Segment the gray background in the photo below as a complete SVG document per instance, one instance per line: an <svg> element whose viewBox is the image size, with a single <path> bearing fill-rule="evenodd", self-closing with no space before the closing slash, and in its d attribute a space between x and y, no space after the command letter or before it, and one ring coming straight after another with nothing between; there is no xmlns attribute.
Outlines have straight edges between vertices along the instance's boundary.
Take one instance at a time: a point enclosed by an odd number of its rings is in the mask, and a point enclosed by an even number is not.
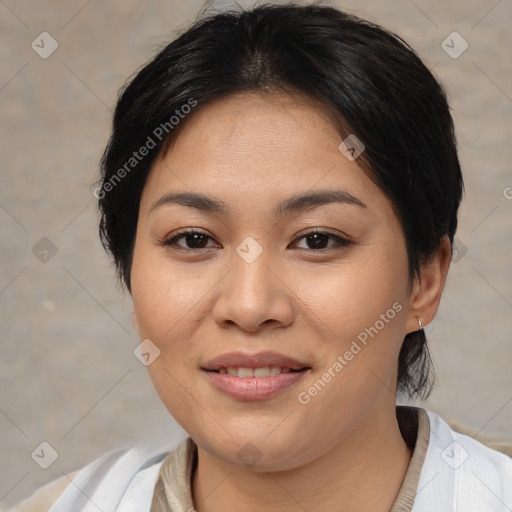
<svg viewBox="0 0 512 512"><path fill-rule="evenodd" d="M87 464L111 448L134 445L147 439L167 439L171 448L185 436L158 400L143 365L131 353L139 341L131 325L131 301L117 288L112 269L96 235L98 218L92 191L101 154L109 134L112 106L125 79L155 53L158 46L186 28L203 6L203 1L74 0L70 1L0 0L0 104L1 114L0 226L1 234L0 305L3 330L0 363L0 507L14 503L44 483ZM509 337L512 326L512 202L511 143L512 84L510 60L512 0L450 1L346 1L328 3L381 23L406 39L447 87L455 119L466 186L457 238L462 258L452 264L442 306L435 321L427 329L438 377L437 387L424 406L484 434L512 438L512 345ZM44 440L58 450L59 458L45 471L32 460L31 453ZM60 46L48 59L42 59L30 46L42 31L48 31ZM440 45L452 31L458 31L470 46L458 59L451 58ZM32 250L44 236L51 240L58 252L43 263Z"/></svg>

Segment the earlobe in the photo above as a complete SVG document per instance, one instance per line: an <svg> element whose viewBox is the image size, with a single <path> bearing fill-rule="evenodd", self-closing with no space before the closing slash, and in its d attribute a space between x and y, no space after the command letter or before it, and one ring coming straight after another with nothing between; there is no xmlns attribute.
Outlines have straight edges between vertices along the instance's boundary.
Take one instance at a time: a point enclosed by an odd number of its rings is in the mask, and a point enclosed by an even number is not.
<svg viewBox="0 0 512 512"><path fill-rule="evenodd" d="M420 274L416 279L410 299L407 326L407 333L417 331L420 324L424 327L432 321L438 310L451 260L451 245L448 236L444 235L437 251L430 261L421 267Z"/></svg>

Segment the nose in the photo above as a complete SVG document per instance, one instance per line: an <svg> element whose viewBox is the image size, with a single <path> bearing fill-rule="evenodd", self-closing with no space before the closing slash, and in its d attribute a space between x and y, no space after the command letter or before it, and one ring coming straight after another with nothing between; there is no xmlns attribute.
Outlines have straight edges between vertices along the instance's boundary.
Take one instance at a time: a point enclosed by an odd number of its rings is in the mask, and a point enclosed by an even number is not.
<svg viewBox="0 0 512 512"><path fill-rule="evenodd" d="M288 326L292 323L294 316L292 283L287 283L288 279L283 270L283 265L279 265L272 257L269 250L263 250L256 259L244 258L243 253L234 253L230 261L231 269L223 280L219 283L218 292L218 297L213 308L213 315L216 322L222 329L231 326L237 326L242 330L254 333L266 328L276 328Z"/></svg>

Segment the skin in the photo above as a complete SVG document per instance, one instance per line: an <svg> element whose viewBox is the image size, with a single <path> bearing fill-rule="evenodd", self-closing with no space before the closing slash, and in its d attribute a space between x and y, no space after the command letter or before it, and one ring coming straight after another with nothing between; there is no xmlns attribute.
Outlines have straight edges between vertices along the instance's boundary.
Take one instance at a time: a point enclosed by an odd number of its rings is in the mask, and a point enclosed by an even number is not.
<svg viewBox="0 0 512 512"><path fill-rule="evenodd" d="M131 275L135 325L141 340L148 338L160 349L160 356L147 368L156 390L170 413L198 445L198 462L192 484L195 507L200 512L221 511L388 511L395 500L412 456L400 433L395 414L397 358L405 334L418 330L418 317L425 327L436 314L450 261L449 240L444 236L440 249L409 290L405 237L389 200L354 161L350 161L337 149L342 139L325 110L306 97L242 93L216 101L193 112L166 153L156 160L142 194ZM211 385L199 367L224 352L273 350L306 362L311 368L299 383L264 401L241 401L222 393ZM365 328L372 326L397 302L403 307L327 385L304 406L297 395L314 385ZM343 189L359 199L366 207L339 203L318 206L307 211L276 217L271 208L293 195L321 190ZM150 212L152 204L169 192L197 192L225 202L231 213L212 213L177 204L165 205ZM158 244L181 228L197 228L207 233L197 246L191 238L181 237L172 247ZM248 235L255 239L263 252L249 264L235 250ZM244 466L236 453L250 441L262 457L253 467ZM319 250L304 234L315 229L324 233ZM351 239L353 243L339 247L329 234Z"/></svg>

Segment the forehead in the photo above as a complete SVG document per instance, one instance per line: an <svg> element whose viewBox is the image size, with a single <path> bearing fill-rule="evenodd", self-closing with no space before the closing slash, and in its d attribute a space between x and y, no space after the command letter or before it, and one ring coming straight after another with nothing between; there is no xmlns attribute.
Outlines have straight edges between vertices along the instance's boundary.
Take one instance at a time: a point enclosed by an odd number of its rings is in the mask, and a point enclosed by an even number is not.
<svg viewBox="0 0 512 512"><path fill-rule="evenodd" d="M219 155L225 157L225 153L241 155L255 148L266 148L259 158L264 159L266 155L274 156L285 148L298 153L311 150L313 145L320 151L337 154L337 140L340 136L333 123L334 117L320 102L301 94L288 95L283 93L266 94L250 92L229 95L198 108L185 122L180 134L171 144L171 148L178 146L181 150L201 149L201 155L193 154L196 160L198 156L213 157Z"/></svg>
<svg viewBox="0 0 512 512"><path fill-rule="evenodd" d="M153 202L165 193L176 190L201 193L230 199L226 202L242 202L260 205L279 202L283 197L320 189L342 188L367 204L379 199L380 192L355 161L349 161L339 149L342 138L331 114L318 102L308 97L296 95L264 95L253 93L243 93L229 96L200 107L187 119L165 154L161 154L154 164L147 181L142 201L149 196Z"/></svg>

